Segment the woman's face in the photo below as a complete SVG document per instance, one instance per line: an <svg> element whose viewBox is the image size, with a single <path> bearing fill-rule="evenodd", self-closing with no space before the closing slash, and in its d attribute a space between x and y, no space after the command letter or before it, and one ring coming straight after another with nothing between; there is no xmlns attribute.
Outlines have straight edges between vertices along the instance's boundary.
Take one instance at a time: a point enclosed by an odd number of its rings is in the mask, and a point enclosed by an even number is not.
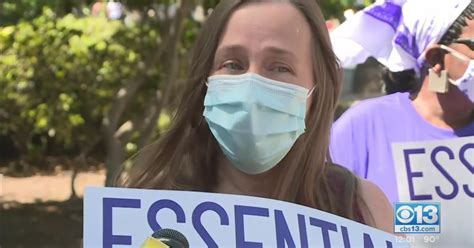
<svg viewBox="0 0 474 248"><path fill-rule="evenodd" d="M251 3L245 4L238 8L231 16L224 31L215 54L212 75L235 75L247 73L256 73L264 77L271 79L301 86L309 90L314 86L312 59L312 41L310 28L303 14L289 3L275 2L267 2L263 3Z"/></svg>

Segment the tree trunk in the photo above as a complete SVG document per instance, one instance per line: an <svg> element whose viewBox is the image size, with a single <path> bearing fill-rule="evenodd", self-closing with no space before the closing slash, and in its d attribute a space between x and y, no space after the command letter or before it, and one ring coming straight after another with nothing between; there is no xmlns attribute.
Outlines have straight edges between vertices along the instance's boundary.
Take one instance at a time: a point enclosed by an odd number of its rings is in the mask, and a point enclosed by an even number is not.
<svg viewBox="0 0 474 248"><path fill-rule="evenodd" d="M78 174L81 168L87 168L87 163L86 159L88 155L96 146L101 140L100 136L99 136L86 146L83 146L80 153L76 158L75 156L73 170L71 177L71 182L70 186L71 190L71 194L69 200L74 200L78 198L77 194L75 190L75 182Z"/></svg>
<svg viewBox="0 0 474 248"><path fill-rule="evenodd" d="M144 122L140 132L140 137L137 144L138 149L142 148L149 143L153 136L153 132L156 130L156 123L160 116L163 104L163 99L162 95L161 90L157 90L155 99L151 102L148 112L147 110L147 115L144 119Z"/></svg>
<svg viewBox="0 0 474 248"><path fill-rule="evenodd" d="M105 186L113 186L115 180L119 174L122 164L126 156L124 146L119 137L114 136L109 139L107 149L107 154L106 165L107 169Z"/></svg>
<svg viewBox="0 0 474 248"><path fill-rule="evenodd" d="M77 192L76 194L75 187L75 182L80 168L84 168L86 165L84 153L81 152L74 160L73 171L71 177L71 185L70 183L71 193L69 199L70 201L78 199Z"/></svg>
<svg viewBox="0 0 474 248"><path fill-rule="evenodd" d="M155 131L156 122L159 118L163 107L171 105L171 96L174 92L173 89L177 87L176 80L178 77L178 70L180 61L177 50L178 45L183 32L183 21L191 12L194 7L192 1L182 2L181 8L176 17L172 23L173 27L169 33L170 37L168 40L168 48L163 55L162 61L164 61L164 70L169 74L164 77L167 82L164 90L157 90L156 94L156 98L150 101L147 118L141 131L141 136L138 143L138 147L140 148L148 144L151 140L154 129Z"/></svg>

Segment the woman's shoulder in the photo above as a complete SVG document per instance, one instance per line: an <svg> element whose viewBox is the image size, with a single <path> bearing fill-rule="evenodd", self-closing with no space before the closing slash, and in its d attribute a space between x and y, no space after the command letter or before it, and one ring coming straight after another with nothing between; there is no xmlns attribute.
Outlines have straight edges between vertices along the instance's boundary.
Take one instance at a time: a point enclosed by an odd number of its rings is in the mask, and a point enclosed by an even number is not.
<svg viewBox="0 0 474 248"><path fill-rule="evenodd" d="M331 187L338 188L342 188L340 187L341 185L339 184L347 184L345 185L357 183L356 182L357 180L357 176L350 171L350 170L345 167L335 163L328 163L328 176L330 180L331 181L335 183Z"/></svg>
<svg viewBox="0 0 474 248"><path fill-rule="evenodd" d="M333 196L334 201L335 199L336 210L335 214L351 219L364 224L366 223L364 217L361 213L360 208L360 196L358 193L358 181L356 176L350 171L346 168L334 163L328 163L326 177L327 175L327 181L330 192Z"/></svg>
<svg viewBox="0 0 474 248"><path fill-rule="evenodd" d="M351 195L352 200L351 200L355 215L352 219L388 232L393 232L392 226L393 220L393 212L392 207L385 195L377 185L367 180L360 178L344 167L337 164L330 163L328 174L331 190L342 197L344 201ZM350 202L341 202L344 205Z"/></svg>
<svg viewBox="0 0 474 248"><path fill-rule="evenodd" d="M391 204L386 196L378 186L371 182L365 179L359 178L359 191L362 199L365 203L366 207L366 211L362 211L366 224L377 228L390 233L393 233L393 209Z"/></svg>

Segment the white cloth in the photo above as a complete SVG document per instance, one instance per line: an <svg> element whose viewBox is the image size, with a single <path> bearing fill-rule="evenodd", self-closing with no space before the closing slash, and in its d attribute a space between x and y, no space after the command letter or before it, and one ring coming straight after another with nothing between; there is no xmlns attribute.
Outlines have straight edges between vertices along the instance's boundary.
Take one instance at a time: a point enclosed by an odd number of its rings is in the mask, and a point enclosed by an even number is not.
<svg viewBox="0 0 474 248"><path fill-rule="evenodd" d="M350 68L365 61L369 56L373 56L381 63L395 72L414 68L418 74L424 63L424 52L431 45L438 42L454 22L472 1L469 0L378 0L373 4L354 15L334 30L331 34L333 48L344 68Z"/></svg>

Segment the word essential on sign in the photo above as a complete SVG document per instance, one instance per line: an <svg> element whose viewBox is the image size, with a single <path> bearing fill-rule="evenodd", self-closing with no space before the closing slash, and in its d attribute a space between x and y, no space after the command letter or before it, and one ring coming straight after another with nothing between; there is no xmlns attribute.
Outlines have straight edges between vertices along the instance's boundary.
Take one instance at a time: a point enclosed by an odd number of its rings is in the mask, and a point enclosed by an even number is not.
<svg viewBox="0 0 474 248"><path fill-rule="evenodd" d="M194 192L108 188L88 188L85 195L84 220L84 241L85 247L100 246L107 248L117 245L117 247L136 247L157 229L168 228L177 230L184 234L189 241L191 247L344 247L401 247L405 244L396 243L395 236L356 222L318 210L295 204L281 201L244 196Z"/></svg>

